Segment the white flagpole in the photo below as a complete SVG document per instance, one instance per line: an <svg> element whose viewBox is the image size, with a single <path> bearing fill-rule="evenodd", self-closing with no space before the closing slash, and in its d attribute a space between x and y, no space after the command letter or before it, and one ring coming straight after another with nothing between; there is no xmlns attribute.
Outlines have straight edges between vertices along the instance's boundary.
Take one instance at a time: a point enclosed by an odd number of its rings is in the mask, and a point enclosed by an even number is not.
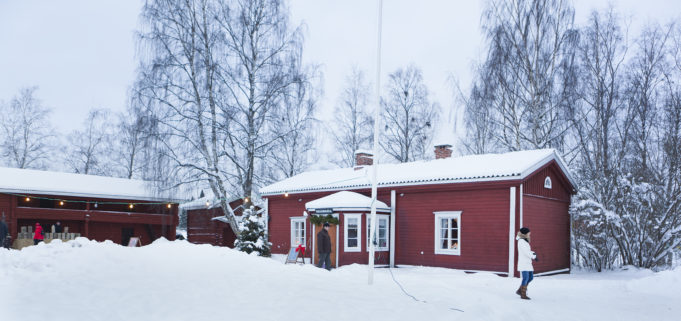
<svg viewBox="0 0 681 321"><path fill-rule="evenodd" d="M373 277L374 263L375 245L374 247L377 222L376 217L377 185L378 181L377 180L379 139L380 105L381 51L382 15L383 0L379 0L378 15L378 27L377 50L376 83L376 95L375 99L376 104L374 122L373 151L373 173L371 194L372 196L370 225L369 263L368 284L373 285Z"/></svg>

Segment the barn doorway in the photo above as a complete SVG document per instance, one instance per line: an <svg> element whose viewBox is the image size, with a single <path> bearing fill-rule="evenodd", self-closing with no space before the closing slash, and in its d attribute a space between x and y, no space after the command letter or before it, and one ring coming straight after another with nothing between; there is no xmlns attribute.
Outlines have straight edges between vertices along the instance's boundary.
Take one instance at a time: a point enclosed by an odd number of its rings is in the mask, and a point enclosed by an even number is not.
<svg viewBox="0 0 681 321"><path fill-rule="evenodd" d="M330 224L328 232L330 237L331 243L331 251L330 255L331 261L331 266L337 268L338 266L337 261L338 243L337 245L338 235L338 225ZM322 225L313 225L314 227L313 239L314 245L313 244L314 252L313 251L314 258L314 262L315 266L319 261L318 248L318 243L316 239L316 235L320 232L323 227Z"/></svg>
<svg viewBox="0 0 681 321"><path fill-rule="evenodd" d="M121 245L126 246L129 244L130 239L134 234L134 228L122 228L121 235Z"/></svg>

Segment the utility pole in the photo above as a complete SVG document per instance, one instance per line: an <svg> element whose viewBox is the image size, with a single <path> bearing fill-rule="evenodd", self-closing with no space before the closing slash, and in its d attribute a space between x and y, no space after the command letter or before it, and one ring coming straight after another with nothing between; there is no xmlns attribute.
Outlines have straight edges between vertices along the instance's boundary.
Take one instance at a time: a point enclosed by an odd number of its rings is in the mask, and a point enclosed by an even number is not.
<svg viewBox="0 0 681 321"><path fill-rule="evenodd" d="M373 163L373 173L371 195L372 195L371 210L371 217L369 227L370 231L368 285L373 285L373 280L375 248L374 244L375 240L377 222L376 217L377 187L378 182L377 177L379 154L379 139L380 105L380 89L381 67L381 44L382 22L382 14L383 0L379 0L378 7L378 26L377 49L377 54L375 98L376 105L374 123L373 152L374 156Z"/></svg>

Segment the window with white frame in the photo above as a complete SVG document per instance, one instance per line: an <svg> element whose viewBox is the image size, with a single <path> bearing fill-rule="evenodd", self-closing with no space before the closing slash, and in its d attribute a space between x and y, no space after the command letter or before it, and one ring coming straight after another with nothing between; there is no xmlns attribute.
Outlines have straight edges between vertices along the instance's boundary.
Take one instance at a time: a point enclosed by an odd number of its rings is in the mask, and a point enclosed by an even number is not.
<svg viewBox="0 0 681 321"><path fill-rule="evenodd" d="M552 181L550 177L548 175L545 179L544 183L544 187L548 189L552 189Z"/></svg>
<svg viewBox="0 0 681 321"><path fill-rule="evenodd" d="M460 255L461 236L461 211L450 211L446 212L434 212L435 216L435 254Z"/></svg>
<svg viewBox="0 0 681 321"><path fill-rule="evenodd" d="M344 252L359 252L361 249L361 214L344 214Z"/></svg>
<svg viewBox="0 0 681 321"><path fill-rule="evenodd" d="M300 245L306 246L305 239L305 220L304 216L299 218L291 218L291 247L296 247Z"/></svg>
<svg viewBox="0 0 681 321"><path fill-rule="evenodd" d="M389 215L378 215L377 213L376 218L377 216L378 225L376 226L375 245L375 251L388 251L388 227ZM367 213L367 243L367 251L369 251L370 239L370 229L371 215Z"/></svg>

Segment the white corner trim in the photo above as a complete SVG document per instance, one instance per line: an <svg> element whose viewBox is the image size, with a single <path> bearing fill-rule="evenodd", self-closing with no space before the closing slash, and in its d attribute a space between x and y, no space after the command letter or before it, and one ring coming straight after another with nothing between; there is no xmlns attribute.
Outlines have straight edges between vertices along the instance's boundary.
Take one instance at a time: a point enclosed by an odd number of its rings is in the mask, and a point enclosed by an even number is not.
<svg viewBox="0 0 681 321"><path fill-rule="evenodd" d="M390 247L389 262L389 266L394 269L395 266L395 239L396 241L395 233L395 229L396 221L395 223L396 205L396 191L391 189L391 200L390 207L391 205L390 220L390 236L389 243Z"/></svg>
<svg viewBox="0 0 681 321"><path fill-rule="evenodd" d="M516 191L516 187L510 187L510 199L509 222L509 247L508 270L508 277L512 278L514 275L514 269L515 247L515 205Z"/></svg>
<svg viewBox="0 0 681 321"><path fill-rule="evenodd" d="M523 184L520 184L520 198L519 196L520 202L520 209L519 216L520 218L519 227L523 227L524 226L523 221L523 194L524 196L523 188Z"/></svg>

